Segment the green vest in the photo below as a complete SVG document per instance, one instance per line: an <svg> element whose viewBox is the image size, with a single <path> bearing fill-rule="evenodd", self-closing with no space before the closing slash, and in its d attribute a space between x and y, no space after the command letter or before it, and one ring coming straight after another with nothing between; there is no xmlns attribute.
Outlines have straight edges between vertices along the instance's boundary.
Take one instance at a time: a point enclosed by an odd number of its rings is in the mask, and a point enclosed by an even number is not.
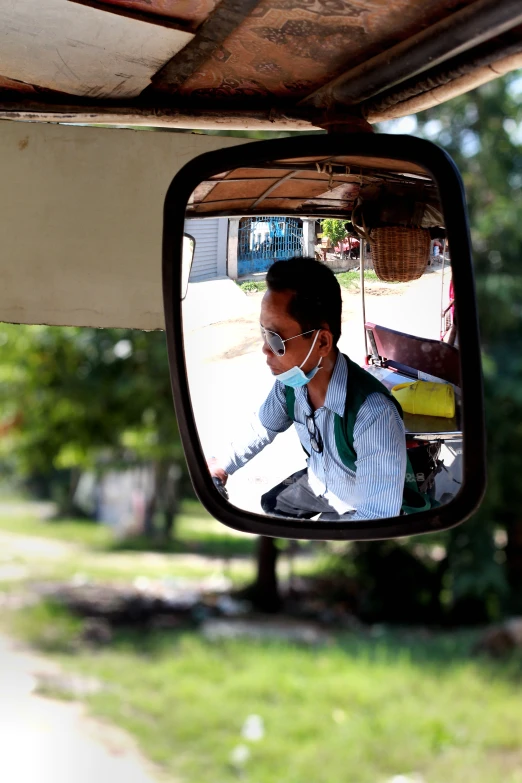
<svg viewBox="0 0 522 783"><path fill-rule="evenodd" d="M356 452L354 446L354 426L360 407L371 393L379 393L384 395L393 402L402 419L403 413L400 404L379 380L345 356L348 364L348 380L344 416L335 415L334 424L335 441L340 458L344 465L352 471L356 473ZM406 514L415 513L429 509L432 505L427 493L421 493L418 487L409 458L407 455L402 508L402 512ZM295 389L286 385L285 392L288 415L295 421L294 411L295 403Z"/></svg>

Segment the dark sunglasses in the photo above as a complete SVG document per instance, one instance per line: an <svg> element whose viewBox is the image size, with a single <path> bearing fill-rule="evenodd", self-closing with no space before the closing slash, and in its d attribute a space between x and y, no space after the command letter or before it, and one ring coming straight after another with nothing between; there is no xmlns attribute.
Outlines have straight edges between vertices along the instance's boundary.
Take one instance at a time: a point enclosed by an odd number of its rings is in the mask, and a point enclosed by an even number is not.
<svg viewBox="0 0 522 783"><path fill-rule="evenodd" d="M261 327L261 334L263 339L275 355L281 356L285 354L285 343L290 340L296 339L297 337L306 335L318 330L313 329L286 339L282 339L279 334Z"/></svg>
<svg viewBox="0 0 522 783"><path fill-rule="evenodd" d="M314 414L304 416L306 417L307 428L310 435L310 440L311 446L314 451L319 454L323 452L323 443L322 438L318 429L315 422Z"/></svg>

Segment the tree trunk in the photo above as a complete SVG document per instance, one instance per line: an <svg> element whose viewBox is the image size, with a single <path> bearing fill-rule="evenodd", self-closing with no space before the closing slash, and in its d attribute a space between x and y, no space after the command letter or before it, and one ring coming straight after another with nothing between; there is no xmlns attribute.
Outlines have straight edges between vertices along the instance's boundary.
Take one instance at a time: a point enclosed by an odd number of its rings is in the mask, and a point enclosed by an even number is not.
<svg viewBox="0 0 522 783"><path fill-rule="evenodd" d="M174 522L176 515L176 510L165 510L163 516L164 520L163 525L162 534L164 542L168 542L172 538L174 538L173 532L174 530Z"/></svg>
<svg viewBox="0 0 522 783"><path fill-rule="evenodd" d="M263 612L274 613L280 610L282 603L278 583L276 566L279 553L275 538L259 537L257 544L256 562L257 566L257 574L255 582L240 592L239 596L251 602L254 608Z"/></svg>
<svg viewBox="0 0 522 783"><path fill-rule="evenodd" d="M163 462L162 467L158 474L158 479L161 485L157 487L157 494L160 499L163 521L162 536L165 543L173 537L175 517L177 516L179 509L179 483L181 476L181 469L178 464L173 463Z"/></svg>
<svg viewBox="0 0 522 783"><path fill-rule="evenodd" d="M63 519L77 516L81 514L80 510L75 505L74 498L81 476L81 472L79 468L70 468L69 482L67 490L58 505L56 516L59 519Z"/></svg>
<svg viewBox="0 0 522 783"><path fill-rule="evenodd" d="M143 526L143 531L145 536L149 538L153 538L154 534L154 518L156 510L156 493L154 492L151 497L147 500L145 510Z"/></svg>

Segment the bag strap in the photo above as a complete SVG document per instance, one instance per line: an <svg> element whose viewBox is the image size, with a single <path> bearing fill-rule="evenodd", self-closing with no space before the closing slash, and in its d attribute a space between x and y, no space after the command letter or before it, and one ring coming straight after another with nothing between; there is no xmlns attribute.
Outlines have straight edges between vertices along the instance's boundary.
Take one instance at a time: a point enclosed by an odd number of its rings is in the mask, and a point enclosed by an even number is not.
<svg viewBox="0 0 522 783"><path fill-rule="evenodd" d="M285 393L288 416L295 422L295 417L294 413L295 409L295 389L289 386L285 386Z"/></svg>
<svg viewBox="0 0 522 783"><path fill-rule="evenodd" d="M381 393L393 402L402 419L403 413L400 404L380 381L360 367L344 354L348 367L348 380L344 416L335 415L334 422L335 443L342 463L355 473L357 456L354 445L354 428L357 415L362 404L371 393ZM416 513L429 509L432 504L427 494L419 490L414 472L407 454L406 470L402 509L403 514ZM285 386L285 395L288 415L295 422L295 391L293 387ZM307 450L303 448L304 452L309 456Z"/></svg>

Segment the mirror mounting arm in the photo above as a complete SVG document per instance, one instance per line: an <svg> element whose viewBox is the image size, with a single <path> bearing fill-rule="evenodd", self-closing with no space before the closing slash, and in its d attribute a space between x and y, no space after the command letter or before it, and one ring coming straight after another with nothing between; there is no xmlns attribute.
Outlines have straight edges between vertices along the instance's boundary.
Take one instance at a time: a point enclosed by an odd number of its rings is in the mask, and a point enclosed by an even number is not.
<svg viewBox="0 0 522 783"><path fill-rule="evenodd" d="M319 117L314 120L314 125L325 129L328 134L372 133L376 132L374 127L365 119L356 112L352 113L345 107L341 111L329 110L325 112Z"/></svg>

